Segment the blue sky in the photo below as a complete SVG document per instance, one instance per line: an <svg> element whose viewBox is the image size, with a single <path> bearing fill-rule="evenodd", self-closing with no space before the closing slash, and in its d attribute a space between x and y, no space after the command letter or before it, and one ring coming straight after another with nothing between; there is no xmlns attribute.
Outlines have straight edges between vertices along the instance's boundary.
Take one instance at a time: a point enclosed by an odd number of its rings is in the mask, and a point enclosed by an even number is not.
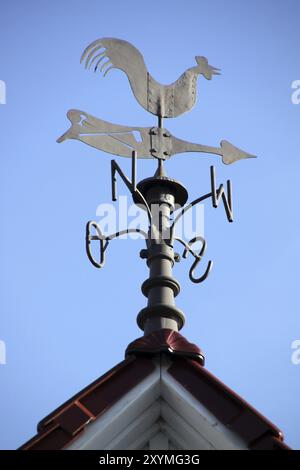
<svg viewBox="0 0 300 470"><path fill-rule="evenodd" d="M35 434L37 422L49 412L121 360L128 343L142 334L135 322L137 313L146 304L139 287L147 275L146 263L137 257L143 241L123 240L110 244L105 269L98 271L87 260L84 246L85 222L95 218L97 205L110 200L110 156L75 141L57 144L56 140L69 126L65 113L71 108L78 108L108 121L137 126L155 126L155 118L138 105L122 72L114 70L105 78L86 71L79 63L81 51L97 37L118 37L134 43L142 52L151 74L161 83L171 83L185 70L194 65L194 55L206 55L210 63L222 69L222 75L209 82L201 77L198 82L198 103L191 112L165 124L179 138L216 146L222 138L260 157L256 160L241 161L231 166L222 165L217 157L192 154L175 157L166 164L169 175L182 181L188 187L191 200L209 190L209 165L215 163L218 181L232 180L235 222L228 225L222 207L216 210L207 205L205 211L205 233L207 241L207 259L214 259L214 268L208 280L199 286L188 281L189 260L177 264L174 273L183 287L176 304L186 313L187 321L182 333L206 352L206 367L283 430L289 445L300 449L299 426L300 366L293 365L291 343L300 337L299 304L299 151L300 107L291 102L291 83L300 78L299 33L300 3L296 0L254 0L250 2L227 0L141 2L57 0L23 2L12 0L1 4L0 78L7 85L7 103L0 106L0 197L2 226L0 236L0 339L6 343L7 365L0 365L0 449L14 449ZM154 174L155 161L144 161L137 167L140 178ZM118 162L129 173L130 162L119 157ZM119 185L121 195L127 192Z"/></svg>

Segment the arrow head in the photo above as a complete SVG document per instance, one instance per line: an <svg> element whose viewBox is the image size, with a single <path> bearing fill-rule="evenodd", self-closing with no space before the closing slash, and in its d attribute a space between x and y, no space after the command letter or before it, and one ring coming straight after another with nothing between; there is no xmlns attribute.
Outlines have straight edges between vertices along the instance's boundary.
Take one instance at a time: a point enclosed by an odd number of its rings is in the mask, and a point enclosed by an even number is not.
<svg viewBox="0 0 300 470"><path fill-rule="evenodd" d="M221 151L222 156L222 160L224 164L230 164L235 162L241 159L252 158L257 158L256 156L248 153L236 147L229 142L225 140L222 140L220 144L222 152Z"/></svg>

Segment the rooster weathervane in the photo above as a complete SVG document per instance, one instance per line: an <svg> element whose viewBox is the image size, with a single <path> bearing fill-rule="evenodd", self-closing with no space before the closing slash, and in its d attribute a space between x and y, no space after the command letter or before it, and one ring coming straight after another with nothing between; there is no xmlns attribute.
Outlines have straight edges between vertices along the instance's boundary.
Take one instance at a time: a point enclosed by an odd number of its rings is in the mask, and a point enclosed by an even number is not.
<svg viewBox="0 0 300 470"><path fill-rule="evenodd" d="M86 68L93 67L95 72L99 71L104 73L104 77L111 69L120 69L127 75L133 94L140 105L147 111L157 116L159 121L158 127L132 127L115 124L94 117L80 110L70 110L67 115L72 124L71 128L59 138L58 143L68 139L76 139L100 150L116 155L131 158L133 150L137 152L137 158L155 158L165 160L176 154L188 152L197 152L221 155L223 163L229 164L241 159L255 157L239 149L225 140L221 140L220 147L215 147L191 143L172 136L170 132L163 128L163 118L173 118L191 110L196 101L196 88L198 75L203 75L207 80L211 80L214 75L220 75L220 70L209 65L207 58L199 56L195 57L197 65L187 70L172 85L163 85L159 83L151 76L146 67L142 54L133 45L126 41L113 38L103 38L93 42L86 48L81 57L81 62L85 63Z"/></svg>
<svg viewBox="0 0 300 470"><path fill-rule="evenodd" d="M189 272L190 279L197 284L206 279L212 267L212 260L208 263L203 275L196 275L195 271L206 251L206 240L201 236L197 236L188 241L179 238L176 234L176 225L186 212L197 204L211 198L212 206L216 208L222 202L229 222L233 221L231 181L227 180L227 192L222 183L217 187L214 166L210 168L211 191L187 204L188 194L186 189L182 184L166 175L163 162L174 155L188 152L209 153L221 156L224 164L228 164L254 156L239 149L224 139L220 143L220 147L216 147L193 143L174 137L164 126L164 118L173 118L191 110L196 101L197 79L200 74L208 80L221 73L219 69L210 65L205 57L195 56L196 65L188 69L171 85L162 85L153 78L148 71L141 53L129 42L113 38L103 38L92 42L84 51L80 59L86 68L93 68L95 72L100 71L105 75L114 68L121 70L126 74L135 98L144 109L158 117L157 127L133 127L111 123L75 109L68 111L67 116L71 123L71 128L59 138L58 143L68 139L77 139L95 148L114 155L131 158L132 162L132 170L131 179L125 175L114 159L111 163L112 199L117 201L116 174L117 172L133 196L133 202L141 204L148 214L149 224L148 233L137 228L131 228L106 236L102 233L100 225L94 221L89 221L86 228L86 248L88 257L94 266L101 268L105 262L106 249L111 240L125 233L138 232L146 239L146 249L140 251L140 257L146 259L150 270L150 277L142 284L142 291L148 299L148 305L138 315L138 324L146 333L156 328L159 320L164 328L180 329L184 322L184 315L175 305L174 299L179 292L180 286L172 276L172 268L175 262L180 262L180 255L174 252L175 240L184 246L183 259L191 254L194 259ZM136 170L137 159L157 159L158 167L154 176L137 183ZM99 241L100 260L96 260L91 251L91 241ZM163 208L158 220L154 218L153 204L161 204ZM195 250L193 244L200 242L200 249Z"/></svg>

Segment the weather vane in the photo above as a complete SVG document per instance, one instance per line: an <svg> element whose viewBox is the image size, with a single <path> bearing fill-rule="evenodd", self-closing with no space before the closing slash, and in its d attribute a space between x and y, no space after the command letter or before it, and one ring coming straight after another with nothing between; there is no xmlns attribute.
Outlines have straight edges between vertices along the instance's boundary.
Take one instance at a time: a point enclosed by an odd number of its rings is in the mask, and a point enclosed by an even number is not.
<svg viewBox="0 0 300 470"><path fill-rule="evenodd" d="M184 314L175 306L175 298L180 290L180 285L172 275L173 264L180 261L180 255L174 252L175 240L184 246L183 258L191 254L194 259L189 274L190 280L198 284L206 279L212 267L212 261L209 261L203 274L197 277L195 271L206 250L206 240L201 236L197 236L188 241L176 236L176 224L190 208L207 199L211 199L213 207L217 207L222 200L229 223L233 221L231 181L227 181L227 192L222 184L217 187L214 167L210 167L210 191L186 205L188 193L182 184L166 175L163 162L174 155L188 152L209 153L221 156L224 164L230 164L242 159L255 157L239 149L225 140L220 141L220 148L188 142L172 135L164 126L163 118L173 118L191 110L196 101L197 79L200 74L208 80L220 73L219 69L209 65L206 57L196 56L196 65L188 69L171 85L161 85L148 72L142 55L133 45L126 41L113 38L102 38L91 43L82 54L81 60L87 69L93 67L95 72L100 71L105 75L113 68L122 70L127 76L133 93L139 104L147 111L158 117L157 127L132 127L111 123L92 116L80 110L70 110L67 115L72 124L69 130L59 138L58 143L68 139L77 139L95 148L118 156L129 157L132 161L131 180L125 175L114 159L111 163L112 191L112 200L117 201L116 172L120 176L131 193L134 201L147 211L149 222L148 233L138 228L126 229L105 237L98 223L89 220L86 230L86 244L87 254L93 265L99 268L103 267L109 241L126 233L137 232L144 236L147 248L141 251L140 256L146 260L151 276L142 284L142 292L148 299L148 305L140 311L137 320L139 327L147 334L159 328L181 329L184 323ZM154 176L137 183L137 159L157 159L158 167ZM100 252L99 261L94 258L90 246L92 241L99 241ZM200 250L195 251L192 246L199 241L201 245ZM152 209L156 205L160 205L159 215Z"/></svg>

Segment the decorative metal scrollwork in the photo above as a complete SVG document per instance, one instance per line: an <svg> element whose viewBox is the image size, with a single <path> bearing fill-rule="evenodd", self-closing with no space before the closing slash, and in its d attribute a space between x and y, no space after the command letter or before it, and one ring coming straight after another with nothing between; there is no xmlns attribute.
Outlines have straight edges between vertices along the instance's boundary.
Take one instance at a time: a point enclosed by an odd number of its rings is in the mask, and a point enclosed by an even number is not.
<svg viewBox="0 0 300 470"><path fill-rule="evenodd" d="M174 239L184 245L185 248L182 255L183 258L187 258L189 252L195 259L189 271L189 276L190 280L194 283L200 283L206 280L213 266L213 261L209 261L206 269L203 275L197 278L194 275L195 270L202 259L203 255L205 254L206 248L206 242L204 238L199 236L193 238L188 242L186 242L180 238L176 237ZM198 254L190 246L199 241L200 241L202 245Z"/></svg>
<svg viewBox="0 0 300 470"><path fill-rule="evenodd" d="M108 236L104 236L99 225L94 221L89 221L86 226L86 249L87 255L90 261L95 267L100 268L104 267L105 261L105 252L108 246L110 241L115 238L119 237L125 234L134 233L139 233L144 236L145 240L147 237L147 233L140 229L136 229L132 228L123 230L115 233ZM91 248L91 241L95 241L99 241L99 249L100 257L99 261L95 260L94 256L92 255ZM97 235L91 235L91 230L93 227L96 231Z"/></svg>

